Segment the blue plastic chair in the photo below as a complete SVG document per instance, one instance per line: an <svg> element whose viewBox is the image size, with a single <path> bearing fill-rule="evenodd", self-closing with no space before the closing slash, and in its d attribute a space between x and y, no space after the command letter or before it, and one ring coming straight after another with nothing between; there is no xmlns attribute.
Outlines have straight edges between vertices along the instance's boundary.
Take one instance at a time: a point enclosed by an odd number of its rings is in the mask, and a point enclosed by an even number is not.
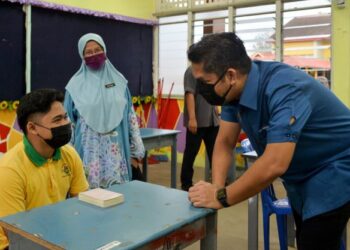
<svg viewBox="0 0 350 250"><path fill-rule="evenodd" d="M287 239L287 215L292 215L292 210L289 203L288 198L278 199L277 200L272 183L265 189L261 193L262 204L263 216L263 222L264 244L264 249L269 250L270 240L269 241L270 225L270 215L276 214L276 216L278 231L280 247L281 250L288 250Z"/></svg>
<svg viewBox="0 0 350 250"><path fill-rule="evenodd" d="M265 189L261 193L262 204L263 216L263 221L264 243L264 249L269 250L270 240L269 242L270 220L270 215L276 214L276 216L280 246L280 250L288 250L287 233L287 215L292 215L292 210L290 206L288 198L277 199L274 190L272 183ZM340 250L346 250L345 242L344 237L341 242Z"/></svg>

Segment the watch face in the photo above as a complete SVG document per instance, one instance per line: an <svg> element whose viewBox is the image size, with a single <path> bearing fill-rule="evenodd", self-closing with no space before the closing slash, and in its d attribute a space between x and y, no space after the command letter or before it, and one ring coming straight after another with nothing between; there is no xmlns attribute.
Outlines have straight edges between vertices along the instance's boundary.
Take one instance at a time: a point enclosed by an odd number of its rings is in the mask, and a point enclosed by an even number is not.
<svg viewBox="0 0 350 250"><path fill-rule="evenodd" d="M230 205L227 202L226 188L221 188L223 189L219 189L217 192L217 199L224 207L228 207Z"/></svg>
<svg viewBox="0 0 350 250"><path fill-rule="evenodd" d="M226 192L225 191L227 190L223 189L219 189L221 190L218 190L217 195L217 199L219 200L226 199Z"/></svg>

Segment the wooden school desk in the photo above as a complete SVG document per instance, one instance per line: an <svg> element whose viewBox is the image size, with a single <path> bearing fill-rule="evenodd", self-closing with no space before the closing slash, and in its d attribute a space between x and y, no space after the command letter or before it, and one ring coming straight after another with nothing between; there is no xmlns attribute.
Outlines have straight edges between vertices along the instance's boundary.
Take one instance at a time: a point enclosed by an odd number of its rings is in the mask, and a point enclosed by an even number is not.
<svg viewBox="0 0 350 250"><path fill-rule="evenodd" d="M144 182L134 181L128 183L111 186L111 190L124 194L125 202L109 208L102 208L82 202L75 198L69 199L52 205L46 206L6 217L0 218L0 224L7 232L9 237L11 250L67 249L71 250L108 249L118 250L125 249L180 249L196 241L201 239L201 249L215 250L217 245L217 211L210 209L194 208L188 200L187 192L182 191Z"/></svg>

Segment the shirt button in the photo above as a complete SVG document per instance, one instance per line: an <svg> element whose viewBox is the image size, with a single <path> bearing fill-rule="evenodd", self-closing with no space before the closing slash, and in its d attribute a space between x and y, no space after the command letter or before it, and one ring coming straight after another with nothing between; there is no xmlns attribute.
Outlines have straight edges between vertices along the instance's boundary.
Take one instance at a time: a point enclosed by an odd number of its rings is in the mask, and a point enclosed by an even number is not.
<svg viewBox="0 0 350 250"><path fill-rule="evenodd" d="M286 134L287 138L288 137L292 136L290 134Z"/></svg>

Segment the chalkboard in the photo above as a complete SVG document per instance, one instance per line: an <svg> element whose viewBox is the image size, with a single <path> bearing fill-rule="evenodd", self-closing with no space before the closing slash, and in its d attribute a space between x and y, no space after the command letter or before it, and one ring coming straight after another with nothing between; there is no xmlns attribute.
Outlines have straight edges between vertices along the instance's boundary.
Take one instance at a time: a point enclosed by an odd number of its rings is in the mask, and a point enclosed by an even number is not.
<svg viewBox="0 0 350 250"><path fill-rule="evenodd" d="M92 32L101 35L105 42L107 49L107 56L116 68L125 76L129 83L129 88L132 95L150 95L153 93L152 70L152 53L153 27L148 25L137 24L79 14L75 14L71 13L37 7L32 7L32 79L32 90L45 87L50 87L63 90L71 77L79 68L81 64L81 59L78 53L77 43L80 37L86 33Z"/></svg>
<svg viewBox="0 0 350 250"><path fill-rule="evenodd" d="M25 33L24 26L25 16L22 10L22 5L8 2L0 1L0 100L15 100L20 98L25 92Z"/></svg>

